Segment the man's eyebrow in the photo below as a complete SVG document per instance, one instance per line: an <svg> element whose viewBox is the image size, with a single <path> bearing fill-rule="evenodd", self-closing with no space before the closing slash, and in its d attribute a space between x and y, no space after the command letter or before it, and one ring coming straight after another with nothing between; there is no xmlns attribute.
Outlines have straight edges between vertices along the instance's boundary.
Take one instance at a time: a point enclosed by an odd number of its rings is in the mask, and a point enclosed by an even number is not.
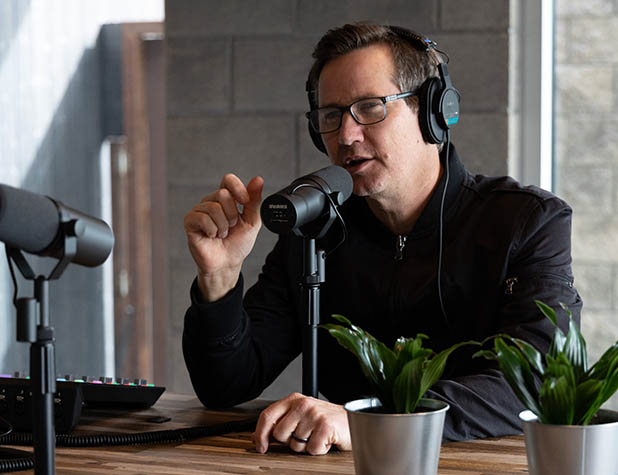
<svg viewBox="0 0 618 475"><path fill-rule="evenodd" d="M332 107L338 108L341 107L346 107L360 100L384 97L377 94L364 94L353 99L349 102L345 104L341 104L332 102L327 104L319 105L319 108Z"/></svg>

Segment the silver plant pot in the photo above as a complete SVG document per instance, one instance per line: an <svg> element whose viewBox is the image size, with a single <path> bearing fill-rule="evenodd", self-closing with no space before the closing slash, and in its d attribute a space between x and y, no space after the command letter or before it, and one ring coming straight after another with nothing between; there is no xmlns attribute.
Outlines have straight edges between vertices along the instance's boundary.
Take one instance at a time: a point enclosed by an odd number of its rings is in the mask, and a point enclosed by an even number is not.
<svg viewBox="0 0 618 475"><path fill-rule="evenodd" d="M598 423L587 425L552 425L539 423L536 415L530 411L523 411L519 415L522 422L526 446L529 474L534 475L618 475L618 412L606 410L601 410L597 413Z"/></svg>
<svg viewBox="0 0 618 475"><path fill-rule="evenodd" d="M421 399L418 406L429 409L427 411L409 414L392 414L366 411L382 407L378 398L367 398L349 402L344 405L348 416L356 475L375 475L396 474L433 475L437 473L445 416L449 406L446 402L430 399Z"/></svg>

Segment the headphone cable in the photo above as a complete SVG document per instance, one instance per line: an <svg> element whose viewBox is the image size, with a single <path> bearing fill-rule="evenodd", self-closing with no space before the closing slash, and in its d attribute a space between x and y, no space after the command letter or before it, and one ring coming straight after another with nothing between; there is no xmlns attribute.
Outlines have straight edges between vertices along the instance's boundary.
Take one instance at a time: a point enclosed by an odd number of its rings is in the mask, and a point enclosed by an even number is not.
<svg viewBox="0 0 618 475"><path fill-rule="evenodd" d="M447 138L446 142L447 146L445 157L445 174L446 172L444 187L442 194L440 207L439 220L439 243L438 266L437 274L438 294L441 310L448 327L450 325L445 308L442 295L441 277L443 254L444 228L444 207L450 176L450 130L446 129Z"/></svg>

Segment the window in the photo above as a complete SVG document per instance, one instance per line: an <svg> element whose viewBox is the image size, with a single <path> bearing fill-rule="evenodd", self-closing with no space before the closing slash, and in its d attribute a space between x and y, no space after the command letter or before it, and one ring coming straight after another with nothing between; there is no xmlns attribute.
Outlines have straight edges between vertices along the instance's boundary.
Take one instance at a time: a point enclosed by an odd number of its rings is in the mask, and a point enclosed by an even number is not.
<svg viewBox="0 0 618 475"><path fill-rule="evenodd" d="M582 330L589 344L590 361L596 361L603 350L618 340L618 123L614 110L618 104L618 52L614 39L618 21L618 6L611 0L584 2L577 0L554 0L554 127L553 180L555 193L566 200L573 208L572 254L576 286L583 299ZM618 408L618 397L614 396L611 403L612 408Z"/></svg>

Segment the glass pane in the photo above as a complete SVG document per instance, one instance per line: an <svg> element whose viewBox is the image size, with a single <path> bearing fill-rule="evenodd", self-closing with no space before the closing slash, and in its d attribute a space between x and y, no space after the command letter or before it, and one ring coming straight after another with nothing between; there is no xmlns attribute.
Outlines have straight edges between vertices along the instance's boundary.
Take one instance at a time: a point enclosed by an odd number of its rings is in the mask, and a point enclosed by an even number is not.
<svg viewBox="0 0 618 475"><path fill-rule="evenodd" d="M590 362L596 361L603 350L618 340L618 120L615 110L618 103L618 51L615 35L618 28L618 7L614 0L555 0L555 38L554 191L573 207L572 255L575 283L583 299L582 330L589 344ZM609 406L618 410L618 396L615 395Z"/></svg>

